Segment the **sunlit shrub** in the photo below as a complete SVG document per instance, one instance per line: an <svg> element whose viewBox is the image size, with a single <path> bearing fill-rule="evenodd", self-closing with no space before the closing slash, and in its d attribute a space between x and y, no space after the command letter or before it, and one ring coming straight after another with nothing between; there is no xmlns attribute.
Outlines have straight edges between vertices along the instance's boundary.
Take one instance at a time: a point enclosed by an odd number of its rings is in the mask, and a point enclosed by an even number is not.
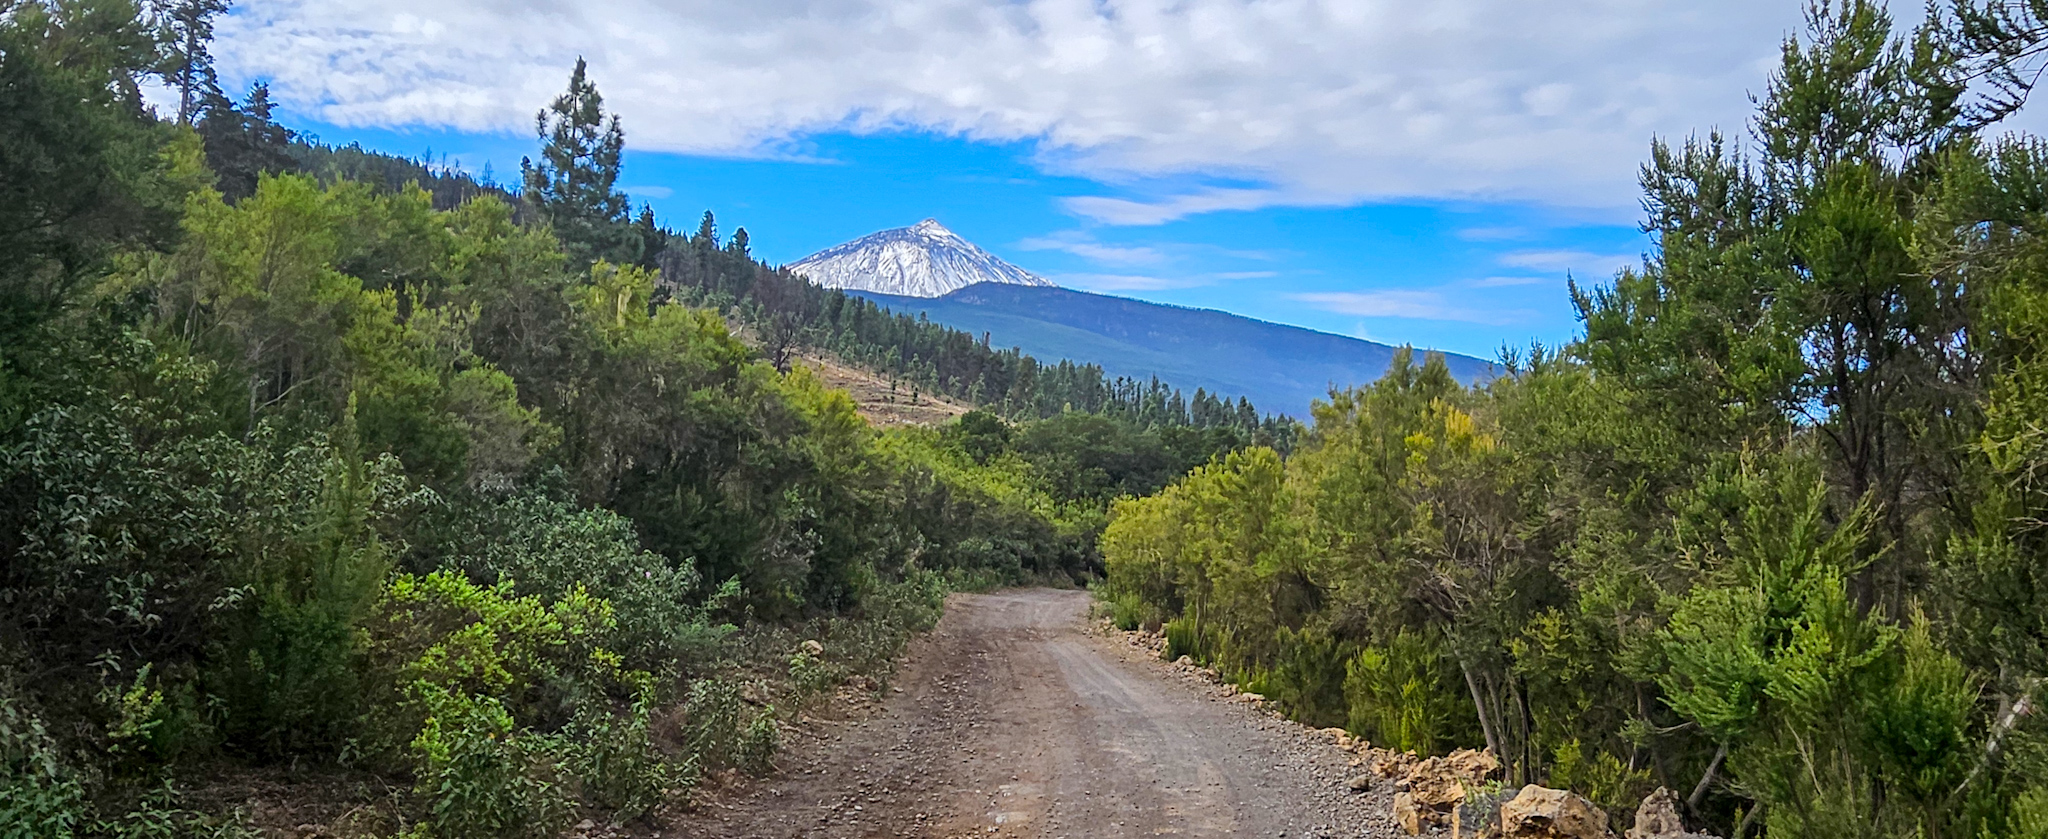
<svg viewBox="0 0 2048 839"><path fill-rule="evenodd" d="M1451 666L1441 649L1420 634L1402 631L1382 645L1366 647L1346 664L1345 694L1350 732L1385 747L1428 755L1467 745L1459 739L1472 725L1466 722L1469 709L1452 685Z"/></svg>
<svg viewBox="0 0 2048 839"><path fill-rule="evenodd" d="M517 731L512 715L495 699L430 689L422 699L430 713L410 748L417 759L415 791L425 799L429 835L446 839L493 839L497 837L541 837L554 835L567 825L575 807L570 791L563 783L562 743L554 738Z"/></svg>

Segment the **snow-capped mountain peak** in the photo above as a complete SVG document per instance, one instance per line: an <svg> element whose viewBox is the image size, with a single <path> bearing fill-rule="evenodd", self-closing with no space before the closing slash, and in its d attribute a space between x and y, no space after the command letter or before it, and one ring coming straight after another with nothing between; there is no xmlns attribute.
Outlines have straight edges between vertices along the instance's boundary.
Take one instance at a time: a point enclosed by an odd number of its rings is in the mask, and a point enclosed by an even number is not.
<svg viewBox="0 0 2048 839"><path fill-rule="evenodd" d="M975 283L990 282L1035 286L1054 286L1051 282L1000 259L949 230L934 219L926 219L913 226L882 231L818 252L787 267L820 286L916 297L938 297Z"/></svg>

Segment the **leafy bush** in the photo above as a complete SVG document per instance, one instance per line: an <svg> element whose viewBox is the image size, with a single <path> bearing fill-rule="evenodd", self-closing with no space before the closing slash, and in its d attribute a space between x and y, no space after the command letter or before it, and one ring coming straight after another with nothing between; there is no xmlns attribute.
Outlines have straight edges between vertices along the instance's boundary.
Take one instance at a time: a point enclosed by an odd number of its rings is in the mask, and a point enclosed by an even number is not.
<svg viewBox="0 0 2048 839"><path fill-rule="evenodd" d="M631 818L653 807L672 791L694 785L697 765L693 760L679 765L669 761L653 743L650 716L650 697L644 694L622 714L587 706L563 733L571 748L571 769L585 798L592 804L614 812L616 818Z"/></svg>
<svg viewBox="0 0 2048 839"><path fill-rule="evenodd" d="M1192 618L1184 617L1164 623L1163 628L1166 644L1162 654L1164 658L1171 661L1186 656L1197 662L1208 662L1207 647L1202 633L1198 631L1196 623Z"/></svg>
<svg viewBox="0 0 2048 839"><path fill-rule="evenodd" d="M496 501L480 499L441 505L428 529L434 544L424 547L433 560L458 567L481 585L492 586L508 580L519 595L536 595L551 601L562 597L578 586L611 603L615 622L613 647L633 667L650 668L679 660L703 662L730 627L712 623L706 615L721 605L718 593L710 605L691 601L702 580L689 561L676 562L641 549L631 521L604 508L583 508L535 490Z"/></svg>
<svg viewBox="0 0 2048 839"><path fill-rule="evenodd" d="M88 813L84 787L61 759L55 743L46 731L43 721L13 697L0 692L0 839L60 839L71 836L85 823Z"/></svg>
<svg viewBox="0 0 2048 839"><path fill-rule="evenodd" d="M370 625L370 654L381 694L375 708L381 717L372 732L402 742L425 726L435 703L449 701L446 697L479 697L525 725L545 722L560 725L572 717L574 701L599 699L608 690L630 689L632 676L619 668L619 657L602 646L614 624L609 604L576 587L555 603L545 603L538 596L516 597L509 579L491 587L479 587L452 570L419 577L401 574L392 579Z"/></svg>
<svg viewBox="0 0 2048 839"><path fill-rule="evenodd" d="M727 679L707 678L697 680L690 685L684 705L684 740L692 762L705 771L732 768L760 771L766 769L778 745L779 735L771 707L758 712L750 711L743 697L740 684Z"/></svg>
<svg viewBox="0 0 2048 839"><path fill-rule="evenodd" d="M1569 740L1554 751L1549 777L1549 786L1576 791L1612 814L1631 812L1657 787L1650 769L1631 769L1618 758L1603 749L1589 755L1577 740Z"/></svg>
<svg viewBox="0 0 2048 839"><path fill-rule="evenodd" d="M1413 751L1424 755L1440 753L1461 745L1471 725L1467 721L1468 707L1465 700L1451 685L1450 665L1441 649L1423 635L1403 630L1383 645L1366 647L1346 664L1345 694L1348 708L1348 728L1353 734L1398 751Z"/></svg>
<svg viewBox="0 0 2048 839"><path fill-rule="evenodd" d="M560 754L564 746L559 739L517 731L511 714L496 699L443 691L430 691L422 698L430 711L425 724L410 746L418 761L416 790L427 802L429 835L446 839L484 839L553 836L569 823L575 803L563 781Z"/></svg>
<svg viewBox="0 0 2048 839"><path fill-rule="evenodd" d="M1278 651L1274 665L1266 680L1267 695L1279 702L1289 715L1298 720L1318 728L1341 726L1348 721L1346 685L1348 665L1353 647L1320 631L1308 630L1295 631L1283 628L1276 636Z"/></svg>

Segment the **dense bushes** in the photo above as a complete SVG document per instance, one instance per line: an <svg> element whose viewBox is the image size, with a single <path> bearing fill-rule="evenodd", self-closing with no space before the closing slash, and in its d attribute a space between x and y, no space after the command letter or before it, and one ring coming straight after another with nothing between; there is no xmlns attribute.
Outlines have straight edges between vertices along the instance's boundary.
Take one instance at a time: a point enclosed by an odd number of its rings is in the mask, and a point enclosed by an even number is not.
<svg viewBox="0 0 2048 839"><path fill-rule="evenodd" d="M570 259L596 236L658 247L669 239L648 214L623 231L623 196L546 195L516 212L500 192L439 175L430 186L351 183L348 173L418 169L349 153L294 156L257 95L244 110L211 96L200 134L156 120L133 94L156 57L132 4L26 2L0 13L0 96L11 102L0 137L9 219L34 222L0 234L0 707L0 836L197 835L236 830L238 818L185 805L197 768L242 765L372 773L399 794L376 829L436 837L546 836L586 815L626 820L672 801L704 772L767 767L784 713L860 673L882 678L909 635L936 621L947 583L1085 576L1108 482L1056 496L1059 475L1090 468L1055 445L997 452L994 467L957 454L956 431L879 433L804 368L779 370L729 333L723 316L661 299L653 252L633 265ZM618 165L552 148L552 166ZM586 104L561 119L604 118L588 86ZM560 230L521 226L520 218L554 218Z"/></svg>
<svg viewBox="0 0 2048 839"><path fill-rule="evenodd" d="M1984 22L2014 10L1939 9L1913 43L1897 42L1882 8L1854 2L1813 7L1810 37L1790 43L1742 152L1717 135L1655 147L1642 175L1653 253L1605 287L1572 289L1586 333L1568 346L1506 359L1511 374L1475 390L1458 386L1435 361L1403 358L1375 385L1333 393L1290 459L1255 449L1217 461L1148 499L1118 501L1101 541L1108 571L1102 592L1120 622L1165 622L1171 655L1189 654L1268 694L1293 715L1403 749L1493 748L1512 781L1573 786L1620 815L1658 784L1681 791L1691 818L1723 834L1776 836L2038 836L2048 730L2031 714L2048 660L2041 594L2041 383L2045 146L2035 137L1980 138L1958 109L1957 38L2038 40ZM1958 30L1950 11L1978 21Z"/></svg>

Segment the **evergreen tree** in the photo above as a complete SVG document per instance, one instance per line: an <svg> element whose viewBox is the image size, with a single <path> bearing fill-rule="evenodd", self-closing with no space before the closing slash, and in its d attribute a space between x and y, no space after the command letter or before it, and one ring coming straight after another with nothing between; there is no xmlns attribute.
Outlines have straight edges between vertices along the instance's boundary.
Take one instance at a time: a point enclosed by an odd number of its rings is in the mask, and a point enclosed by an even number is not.
<svg viewBox="0 0 2048 839"><path fill-rule="evenodd" d="M601 95L587 77L586 62L579 58L569 81L568 90L536 115L536 131L543 143L541 160L521 159L525 199L555 231L573 265L585 265L601 259L624 264L640 263L639 238L630 223L628 198L616 189L623 146L623 131L617 115L606 116Z"/></svg>
<svg viewBox="0 0 2048 839"><path fill-rule="evenodd" d="M158 23L161 59L156 72L179 93L177 120L182 126L191 124L209 94L218 95L209 45L213 35L212 18L227 11L230 6L229 0L156 0L153 11Z"/></svg>
<svg viewBox="0 0 2048 839"><path fill-rule="evenodd" d="M258 81L251 90L240 108L216 90L208 91L197 130L205 144L207 164L218 176L217 187L230 202L252 195L262 174L296 171L299 167L290 150L296 135L272 119L274 105L270 100L267 84Z"/></svg>

